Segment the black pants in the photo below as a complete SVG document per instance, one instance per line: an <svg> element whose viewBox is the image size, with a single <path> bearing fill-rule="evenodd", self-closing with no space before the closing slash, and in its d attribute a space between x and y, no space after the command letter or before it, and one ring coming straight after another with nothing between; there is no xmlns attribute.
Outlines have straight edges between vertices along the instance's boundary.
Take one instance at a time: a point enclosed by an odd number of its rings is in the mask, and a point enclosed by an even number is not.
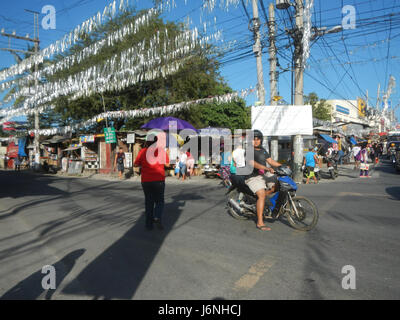
<svg viewBox="0 0 400 320"><path fill-rule="evenodd" d="M164 206L164 201L165 181L157 181L155 182L143 182L142 185L145 197L145 206L146 222L146 226L150 227L153 223L153 219L156 218L161 220L163 212Z"/></svg>

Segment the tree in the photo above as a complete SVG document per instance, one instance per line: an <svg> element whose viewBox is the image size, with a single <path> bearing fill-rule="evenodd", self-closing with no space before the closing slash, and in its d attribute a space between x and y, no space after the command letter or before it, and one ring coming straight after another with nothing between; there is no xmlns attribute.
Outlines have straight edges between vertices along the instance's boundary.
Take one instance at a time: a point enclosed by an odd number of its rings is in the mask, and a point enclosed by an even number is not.
<svg viewBox="0 0 400 320"><path fill-rule="evenodd" d="M127 110L162 106L220 95L232 92L219 74L219 63L210 53L211 47L203 48L197 46L188 56L180 57L184 63L176 73L165 77L159 77L150 81L142 81L121 91L106 92L103 94L106 111ZM111 57L143 41L152 37L159 31L161 43L163 40L164 34L163 30L168 30L168 37L175 37L186 30L182 25L164 21L156 15L147 27L143 27L135 34L128 36L123 40L111 47L105 46L95 55L76 64L71 68L59 71L47 80L52 81L66 80L70 76L85 70L89 67L102 64ZM249 110L245 108L244 99L239 101L222 104L211 104L193 107L188 110L179 112L175 115L192 122L199 127L211 125L220 127L239 128L250 128L250 119ZM70 96L59 97L52 102L56 107L50 114L48 122L58 123L57 125L71 125L91 118L103 112L103 106L102 95L97 93L90 96L74 99ZM145 11L137 12L133 10L117 17L89 35L82 36L81 42L71 48L67 54L57 56L54 63L70 54L76 53L126 24L131 22L138 18ZM136 118L114 120L110 123L118 130L129 130L136 129L149 120L149 118ZM98 132L105 124L101 123L93 126L89 131Z"/></svg>
<svg viewBox="0 0 400 320"><path fill-rule="evenodd" d="M331 112L329 104L327 104L325 99L319 99L318 95L312 91L309 95L304 97L305 104L309 104L313 107L312 108L313 117L322 120L327 121L331 119Z"/></svg>

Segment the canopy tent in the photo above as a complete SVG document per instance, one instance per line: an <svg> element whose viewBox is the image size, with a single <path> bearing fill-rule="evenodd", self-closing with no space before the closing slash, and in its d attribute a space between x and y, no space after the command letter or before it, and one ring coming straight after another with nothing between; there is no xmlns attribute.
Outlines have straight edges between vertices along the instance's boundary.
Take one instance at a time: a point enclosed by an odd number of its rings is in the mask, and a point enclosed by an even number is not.
<svg viewBox="0 0 400 320"><path fill-rule="evenodd" d="M329 143L337 143L335 144L339 143L331 137L331 136L323 134L319 134L323 139Z"/></svg>
<svg viewBox="0 0 400 320"><path fill-rule="evenodd" d="M152 120L140 127L143 129L154 129L169 130L170 127L177 130L189 129L193 130L197 132L197 129L196 129L189 123L181 119L176 118L172 117L161 117Z"/></svg>

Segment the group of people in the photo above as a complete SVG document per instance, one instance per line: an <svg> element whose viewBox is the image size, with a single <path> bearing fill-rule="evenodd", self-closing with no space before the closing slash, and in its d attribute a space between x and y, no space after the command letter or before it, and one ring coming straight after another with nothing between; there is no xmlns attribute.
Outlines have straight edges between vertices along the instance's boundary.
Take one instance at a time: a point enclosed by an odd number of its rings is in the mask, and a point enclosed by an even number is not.
<svg viewBox="0 0 400 320"><path fill-rule="evenodd" d="M182 181L185 181L186 177L190 177L193 176L194 172L194 168L195 162L194 158L189 151L185 151L181 148L179 155L176 160L175 168L174 172L178 179L182 178Z"/></svg>
<svg viewBox="0 0 400 320"><path fill-rule="evenodd" d="M373 163L378 163L379 159L383 152L383 144L375 143L369 144L365 142L360 144L354 145L352 150L352 154L354 158L355 165L354 170L360 170L360 178L365 178L369 177L369 168L368 159L370 158Z"/></svg>
<svg viewBox="0 0 400 320"><path fill-rule="evenodd" d="M154 143L158 138L153 136L145 146L139 153L134 163L134 167L141 167L141 179L143 191L145 196L146 228L151 231L155 224L159 229L163 229L162 220L164 205L165 177L165 168L170 166L170 162L168 154L163 148L158 148ZM273 167L279 167L281 164L273 160L267 151L262 147L263 135L259 130L254 130L253 147L254 145L254 158L250 161L253 171L244 177L246 183L253 193L257 195L257 217L256 226L259 230L266 231L271 229L265 225L263 215L266 197L276 191L276 181L271 179L274 175L274 171ZM229 164L230 172L234 174L238 172L239 168L245 166L245 151L239 143L231 154L225 154L222 160L225 167ZM186 153L181 152L179 159L179 168L185 173L189 158ZM151 154L164 161L152 161ZM151 152L147 152L152 148L155 148Z"/></svg>

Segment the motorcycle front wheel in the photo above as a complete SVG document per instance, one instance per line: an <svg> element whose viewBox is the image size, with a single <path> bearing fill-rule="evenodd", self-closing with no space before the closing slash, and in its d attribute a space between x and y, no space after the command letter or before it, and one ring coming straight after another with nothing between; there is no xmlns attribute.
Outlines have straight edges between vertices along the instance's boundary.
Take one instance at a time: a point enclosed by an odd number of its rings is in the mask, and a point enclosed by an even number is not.
<svg viewBox="0 0 400 320"><path fill-rule="evenodd" d="M296 229L302 231L308 231L314 228L318 221L319 215L318 210L315 204L310 200L304 197L300 196L295 197L290 199L287 204L286 216L291 226Z"/></svg>

